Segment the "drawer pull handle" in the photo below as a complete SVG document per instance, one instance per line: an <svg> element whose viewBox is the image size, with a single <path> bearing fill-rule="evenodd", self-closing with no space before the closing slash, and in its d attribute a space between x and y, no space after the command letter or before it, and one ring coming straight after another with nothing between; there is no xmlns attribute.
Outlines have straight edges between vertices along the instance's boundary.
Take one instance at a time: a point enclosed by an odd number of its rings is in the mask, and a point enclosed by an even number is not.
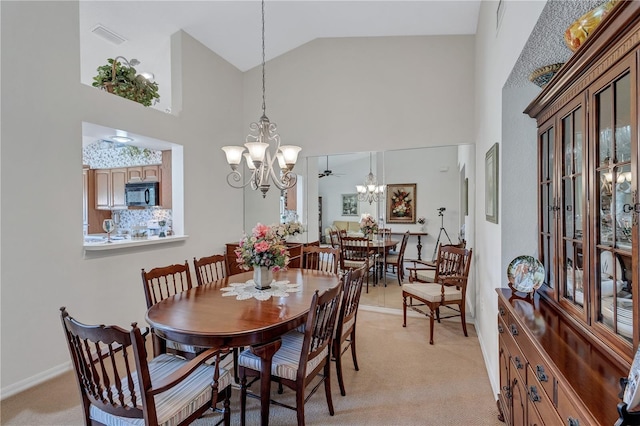
<svg viewBox="0 0 640 426"><path fill-rule="evenodd" d="M536 386L530 386L529 397L532 402L537 402L541 401L541 399L537 392L537 390Z"/></svg>
<svg viewBox="0 0 640 426"><path fill-rule="evenodd" d="M548 380L548 378L544 371L544 367L540 365L537 365L536 367L536 371L537 377L540 382L547 382Z"/></svg>
<svg viewBox="0 0 640 426"><path fill-rule="evenodd" d="M572 417L569 417L567 422L568 426L579 426L579 420Z"/></svg>
<svg viewBox="0 0 640 426"><path fill-rule="evenodd" d="M502 307L500 307L499 310L500 316L504 316L505 314L504 308Z"/></svg>
<svg viewBox="0 0 640 426"><path fill-rule="evenodd" d="M502 389L505 393L505 397L509 399L512 397L511 390L509 386L503 386Z"/></svg>
<svg viewBox="0 0 640 426"><path fill-rule="evenodd" d="M510 327L512 335L518 335L518 330L516 326L514 325L516 324L511 324Z"/></svg>
<svg viewBox="0 0 640 426"><path fill-rule="evenodd" d="M517 369L522 369L523 367L523 365L519 357L517 355L514 359L514 363L515 363Z"/></svg>
<svg viewBox="0 0 640 426"><path fill-rule="evenodd" d="M504 333L504 330L502 326L500 325L498 325L498 330L500 334Z"/></svg>

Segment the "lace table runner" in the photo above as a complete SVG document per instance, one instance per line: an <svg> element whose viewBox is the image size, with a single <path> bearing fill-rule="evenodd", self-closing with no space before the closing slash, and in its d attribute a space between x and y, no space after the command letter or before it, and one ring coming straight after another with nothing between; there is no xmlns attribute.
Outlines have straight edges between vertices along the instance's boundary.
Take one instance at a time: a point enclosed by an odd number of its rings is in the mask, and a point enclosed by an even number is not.
<svg viewBox="0 0 640 426"><path fill-rule="evenodd" d="M251 279L244 283L229 283L229 287L224 287L220 289L223 293L224 297L236 296L236 300L244 300L254 298L262 301L267 300L272 297L288 297L289 293L300 292L302 289L301 285L296 283L291 283L287 280L281 281L273 281L269 289L260 290L256 288L253 279Z"/></svg>

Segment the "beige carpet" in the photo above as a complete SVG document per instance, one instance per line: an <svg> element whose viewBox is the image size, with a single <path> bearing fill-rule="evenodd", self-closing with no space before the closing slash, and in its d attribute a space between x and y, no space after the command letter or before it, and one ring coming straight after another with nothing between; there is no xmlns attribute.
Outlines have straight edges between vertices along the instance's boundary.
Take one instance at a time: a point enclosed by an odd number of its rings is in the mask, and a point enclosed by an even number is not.
<svg viewBox="0 0 640 426"><path fill-rule="evenodd" d="M428 345L428 319L409 317L407 328L402 328L402 316L360 310L358 317L358 337L357 342L360 371L355 371L348 351L344 356L346 396L341 397L334 370L331 376L335 416L329 415L323 390L319 389L305 405L307 425L505 425L496 419L498 413L474 328L469 324L469 338L464 337L458 320L447 320L435 326L435 345ZM37 387L2 401L0 420L1 425L66 425L81 425L83 421L74 375L68 373ZM271 405L270 425L291 425L296 423L295 411ZM259 400L248 398L247 425L259 425ZM239 424L239 389L234 389L232 397L232 424ZM220 416L211 413L195 422L197 426L213 425ZM272 392L273 397L291 403L294 394L286 388L283 396Z"/></svg>

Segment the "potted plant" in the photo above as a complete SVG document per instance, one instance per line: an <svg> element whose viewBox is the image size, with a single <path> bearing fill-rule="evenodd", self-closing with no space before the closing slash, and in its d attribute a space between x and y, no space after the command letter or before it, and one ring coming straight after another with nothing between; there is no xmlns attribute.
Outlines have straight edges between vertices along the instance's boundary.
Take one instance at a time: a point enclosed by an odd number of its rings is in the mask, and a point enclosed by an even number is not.
<svg viewBox="0 0 640 426"><path fill-rule="evenodd" d="M147 79L141 75L137 74L135 69L126 59L122 58L126 65L118 61L119 57L115 59L109 58L107 64L97 68L98 74L93 79L94 81L92 85L117 95L137 102L146 106L150 106L159 100L158 84ZM140 63L132 59L131 63L135 64Z"/></svg>

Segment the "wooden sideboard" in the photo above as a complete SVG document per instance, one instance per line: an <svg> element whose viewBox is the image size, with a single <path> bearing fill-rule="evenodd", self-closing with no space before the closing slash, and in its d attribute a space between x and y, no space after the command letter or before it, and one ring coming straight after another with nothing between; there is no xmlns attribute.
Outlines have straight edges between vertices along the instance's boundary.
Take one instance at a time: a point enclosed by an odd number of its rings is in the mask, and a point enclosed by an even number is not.
<svg viewBox="0 0 640 426"><path fill-rule="evenodd" d="M579 323L555 308L545 297L536 293L532 301L514 297L511 289L501 288L496 290L498 294L498 320L500 383L499 407L506 423L510 425L557 425L582 426L613 425L618 418L617 407L620 392L619 379L628 375L628 365L613 352L591 343L588 333Z"/></svg>
<svg viewBox="0 0 640 426"><path fill-rule="evenodd" d="M302 265L302 251L303 243L286 243L290 254L290 261L288 267L293 268L300 268ZM239 243L226 243L226 253L228 261L229 270L229 274L232 275L241 273L246 272L240 268L235 260L236 256L234 250L238 247Z"/></svg>

